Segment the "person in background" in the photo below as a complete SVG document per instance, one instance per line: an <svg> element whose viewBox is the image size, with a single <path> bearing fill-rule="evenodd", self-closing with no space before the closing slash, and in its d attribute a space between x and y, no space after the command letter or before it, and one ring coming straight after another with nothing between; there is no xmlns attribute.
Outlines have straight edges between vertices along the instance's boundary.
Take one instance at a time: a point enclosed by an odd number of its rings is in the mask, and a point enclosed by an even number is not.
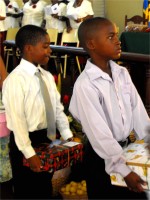
<svg viewBox="0 0 150 200"><path fill-rule="evenodd" d="M3 131L4 131L1 124L0 129L0 166L0 199L11 199L13 198L12 181L12 171L10 162L9 151L9 135L4 136ZM1 93L2 87L3 82L7 76L7 71L6 71L4 63L2 58L0 55L0 116L3 116L4 116L4 110L2 102L2 97ZM0 118L0 123L4 123L4 119L1 117Z"/></svg>
<svg viewBox="0 0 150 200"><path fill-rule="evenodd" d="M44 8L46 5L46 3L44 1L40 0L30 0L26 2L23 7L23 11L22 26L30 24L35 25L41 27L42 25L42 23L44 19Z"/></svg>
<svg viewBox="0 0 150 200"><path fill-rule="evenodd" d="M54 124L59 131L60 134L64 140L72 140L73 135L70 129L68 119L63 110L64 110L63 106L60 101L60 95L58 91L53 77L51 73L43 69L40 65L44 66L48 61L51 55L50 42L49 34L43 28L33 25L27 25L20 28L16 36L16 45L21 52L22 58L20 64L12 71L4 82L3 89L3 102L6 110L7 126L13 132L10 136L10 153L14 184L14 197L17 199L30 199L34 198L41 199L50 199L52 190L51 181L53 174L42 170L42 162L34 149L35 146L40 146L41 143L51 143L51 137L52 133L47 133L48 124L46 119L46 107L42 93L43 92L40 86L40 80L36 73L40 73L47 87L52 105L51 111L54 115ZM23 166L23 156L28 160L30 167Z"/></svg>
<svg viewBox="0 0 150 200"><path fill-rule="evenodd" d="M119 59L121 52L121 44L119 40L116 25L107 19L99 17L95 17L84 21L79 27L78 32L79 41L82 47L87 51L90 56L83 71L76 81L74 87L70 103L69 110L73 116L82 126L83 131L85 134L84 157L84 166L85 178L87 185L88 199L146 199L146 195L143 188L147 183L134 172L126 165L126 160L123 154L123 148L128 144L128 137L131 131L134 130L136 139L147 139L148 136L147 129L150 125L150 120L142 101L136 89L126 68L118 65L118 64L112 60ZM111 185L110 175L112 172L120 174L124 179L128 187L120 187Z"/></svg>
<svg viewBox="0 0 150 200"><path fill-rule="evenodd" d="M88 0L72 0L68 3L67 7L67 11L66 15L70 20L70 24L73 29L77 29L83 21L89 18L92 18L94 14L92 7L91 1L90 3Z"/></svg>
<svg viewBox="0 0 150 200"><path fill-rule="evenodd" d="M67 28L67 32L70 32L72 28L71 28L69 19L66 16L66 4L57 0L51 0L51 4L46 6L44 9L45 13L45 15L43 23L43 27L47 28L45 29L51 29L49 28L56 29L57 29L59 34L58 35L58 42L56 43L60 44L61 40L62 33L65 28ZM53 10L54 5L55 7ZM50 11L51 9L51 13Z"/></svg>
<svg viewBox="0 0 150 200"><path fill-rule="evenodd" d="M0 37L0 53L3 59L4 59L4 52L3 41L6 39L6 35L7 29L5 25L6 11L6 5L4 1L5 0L0 0L0 34L1 32Z"/></svg>
<svg viewBox="0 0 150 200"><path fill-rule="evenodd" d="M22 14L21 9L19 9L18 3L16 1L12 0L5 0L7 11L7 16L5 20L5 22L7 29L10 28L16 28L20 27L21 23L21 18Z"/></svg>

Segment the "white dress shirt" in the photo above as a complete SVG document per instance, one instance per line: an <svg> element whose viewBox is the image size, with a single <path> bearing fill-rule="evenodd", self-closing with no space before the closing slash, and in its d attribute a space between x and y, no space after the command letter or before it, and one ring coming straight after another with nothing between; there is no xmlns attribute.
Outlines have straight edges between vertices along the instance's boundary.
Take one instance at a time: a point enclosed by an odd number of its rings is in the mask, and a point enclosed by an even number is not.
<svg viewBox="0 0 150 200"><path fill-rule="evenodd" d="M98 155L105 160L106 167L105 168L108 174L115 172L120 173L124 177L129 174L131 170L129 168L125 163L125 159L122 154L123 150L117 141L124 141L128 137L130 132L134 129L135 130L137 139L143 139L147 134L146 130L149 125L150 127L150 120L144 106L138 93L135 87L132 82L127 70L125 68L118 65L115 62L111 61L110 62L113 80L110 77L110 76L88 60L86 66L84 70L75 83L73 93L70 104L69 109L72 114L82 125L83 131L87 136L93 148Z"/></svg>
<svg viewBox="0 0 150 200"><path fill-rule="evenodd" d="M29 132L33 132L33 131L47 128L45 106L40 90L39 79L35 74L38 69L32 64L26 60L22 59L20 63L9 75L5 80L3 86L3 101L6 111L7 127L14 132L15 138L16 143L19 149L23 153L26 158L33 156L35 152L31 145L31 142L29 138ZM53 76L48 72L40 67L39 68L42 73L42 76L45 81L48 88L52 104L56 122L56 126L60 132L61 135L65 140L72 137L72 133L69 127L69 123L67 117L64 113L62 104L60 102L60 95L57 90L55 82Z"/></svg>
<svg viewBox="0 0 150 200"><path fill-rule="evenodd" d="M0 16L2 17L6 17L6 5L4 1L5 0L0 0ZM7 29L5 25L5 20L0 20L0 32L6 31Z"/></svg>
<svg viewBox="0 0 150 200"><path fill-rule="evenodd" d="M44 18L44 8L46 5L46 3L45 2L40 0L35 4L31 4L31 1L29 0L28 2L24 4L23 9L23 15L22 22L22 26L30 24L38 26L41 26Z"/></svg>
<svg viewBox="0 0 150 200"><path fill-rule="evenodd" d="M48 14L49 7L53 5L49 5L47 6L46 6L44 10L45 10L45 15L44 19L46 20L46 29L51 29L49 28L57 29L59 33L62 33L64 29L65 27L66 29L66 22L64 21L62 21L51 16L51 14ZM66 5L65 3L62 3L58 4L59 9L58 10L58 16L66 16Z"/></svg>
<svg viewBox="0 0 150 200"><path fill-rule="evenodd" d="M87 16L88 15L94 15L94 12L93 11L91 2L90 2L87 0L83 0L83 1L80 6L75 8L73 7L75 0L71 1L70 1L67 6L67 12L66 16L70 19L70 24L72 28L77 29L80 25L83 22L78 23L73 20L75 20L79 18L82 18Z"/></svg>

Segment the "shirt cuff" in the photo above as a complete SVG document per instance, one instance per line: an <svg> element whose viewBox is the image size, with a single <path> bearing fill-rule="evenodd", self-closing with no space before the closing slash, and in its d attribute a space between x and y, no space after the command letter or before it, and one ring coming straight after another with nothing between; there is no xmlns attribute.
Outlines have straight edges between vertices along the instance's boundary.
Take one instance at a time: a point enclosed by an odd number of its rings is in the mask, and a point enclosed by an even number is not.
<svg viewBox="0 0 150 200"><path fill-rule="evenodd" d="M63 139L66 140L69 138L73 137L73 135L70 129L66 129L60 132L60 133Z"/></svg>
<svg viewBox="0 0 150 200"><path fill-rule="evenodd" d="M126 165L125 164L121 164L119 165L118 166L116 170L115 168L115 172L120 174L123 178L127 176L132 170Z"/></svg>
<svg viewBox="0 0 150 200"><path fill-rule="evenodd" d="M24 149L26 150L22 150L22 152L26 159L27 159L35 155L36 153L32 146L28 146L28 147Z"/></svg>

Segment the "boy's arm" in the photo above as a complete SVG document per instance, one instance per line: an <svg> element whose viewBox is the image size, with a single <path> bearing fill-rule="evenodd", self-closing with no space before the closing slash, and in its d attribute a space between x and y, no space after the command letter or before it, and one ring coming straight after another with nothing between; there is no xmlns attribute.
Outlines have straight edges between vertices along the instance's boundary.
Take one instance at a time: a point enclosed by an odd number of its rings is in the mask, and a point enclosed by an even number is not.
<svg viewBox="0 0 150 200"><path fill-rule="evenodd" d="M25 112L24 107L24 93L22 88L22 84L23 84L19 79L19 78L14 76L12 77L7 77L9 78L5 80L3 86L3 102L5 107L7 120L7 124L8 128L14 132L15 141L18 148L23 154L26 158L29 158L36 154L31 144L30 138L29 137L28 126L26 120ZM8 76L13 76L13 75L12 74Z"/></svg>

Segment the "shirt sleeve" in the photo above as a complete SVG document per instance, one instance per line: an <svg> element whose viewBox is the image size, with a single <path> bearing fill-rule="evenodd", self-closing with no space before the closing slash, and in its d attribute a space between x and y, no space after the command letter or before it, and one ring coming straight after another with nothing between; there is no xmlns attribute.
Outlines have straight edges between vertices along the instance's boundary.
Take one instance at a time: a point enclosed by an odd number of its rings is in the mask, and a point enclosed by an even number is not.
<svg viewBox="0 0 150 200"><path fill-rule="evenodd" d="M101 105L100 100L100 95L96 89L91 85L86 82L82 84L78 82L78 84L75 84L72 98L70 104L69 109L72 114L82 125L83 130L86 134L93 148L98 155L105 160L106 166L106 172L109 174L113 172L115 172L119 173L124 177L130 173L131 171L127 165L126 166L126 161L124 157L122 156L123 150L119 144L113 136L113 135L110 129L107 124L107 119Z"/></svg>
<svg viewBox="0 0 150 200"><path fill-rule="evenodd" d="M139 94L132 81L130 76L127 71L127 78L130 85L131 93L131 101L133 116L133 124L134 130L136 134L136 138L139 140L144 139L148 134L148 130L150 127L150 119L143 103Z"/></svg>
<svg viewBox="0 0 150 200"><path fill-rule="evenodd" d="M29 158L36 154L35 153L35 152L32 146L31 147L31 142L29 138L29 134L27 125L24 107L24 93L22 85L24 83L21 81L21 77L20 79L13 77L9 77L6 84L6 82L4 82L3 93L3 101L5 108L6 111L7 125L9 129L9 119L11 119L12 125L13 126L11 130L13 131L15 139L16 144L19 150L23 153L26 158Z"/></svg>

